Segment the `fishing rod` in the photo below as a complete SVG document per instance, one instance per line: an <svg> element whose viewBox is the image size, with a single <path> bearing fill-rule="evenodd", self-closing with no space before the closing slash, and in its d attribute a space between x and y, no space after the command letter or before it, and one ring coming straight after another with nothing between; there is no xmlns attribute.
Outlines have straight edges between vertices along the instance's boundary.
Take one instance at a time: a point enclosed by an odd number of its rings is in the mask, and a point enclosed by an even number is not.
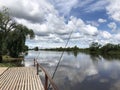
<svg viewBox="0 0 120 90"><path fill-rule="evenodd" d="M56 73L60 63L64 54L65 50L63 50L63 51L58 62L54 71L52 75L52 78L53 80ZM73 29L70 33L66 43L64 47L65 48L66 48L71 38L73 31ZM35 59L37 60L40 54L40 53L39 51L38 55L36 55ZM49 90L50 86L50 85L49 83L48 90Z"/></svg>
<svg viewBox="0 0 120 90"><path fill-rule="evenodd" d="M52 76L52 80L53 79L55 75L59 65L61 61L65 51L64 49L63 51L58 62L54 72ZM71 32L65 45L64 48L66 48L71 38L73 31L73 29Z"/></svg>
<svg viewBox="0 0 120 90"><path fill-rule="evenodd" d="M40 54L40 50L37 56L36 54L36 56L35 60L37 60Z"/></svg>
<svg viewBox="0 0 120 90"><path fill-rule="evenodd" d="M64 54L65 50L63 50L63 51L57 64L52 76L52 78L53 80L56 73L60 63ZM66 48L71 38L73 31L74 30L72 30L69 35L68 39L64 47L65 48ZM48 90L49 90L50 86L50 85L49 83Z"/></svg>
<svg viewBox="0 0 120 90"><path fill-rule="evenodd" d="M35 57L34 59L37 60L39 57L41 52L39 50L39 52ZM43 44L42 42L41 47L42 49Z"/></svg>

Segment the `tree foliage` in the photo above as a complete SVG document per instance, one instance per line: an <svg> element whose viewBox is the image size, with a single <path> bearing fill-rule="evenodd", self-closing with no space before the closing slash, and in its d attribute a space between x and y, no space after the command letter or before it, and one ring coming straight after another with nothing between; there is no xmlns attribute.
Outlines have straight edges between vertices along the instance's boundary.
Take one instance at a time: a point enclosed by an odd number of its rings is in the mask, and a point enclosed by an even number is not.
<svg viewBox="0 0 120 90"><path fill-rule="evenodd" d="M105 45L100 48L102 49L100 49L102 53L109 53L118 52L116 53L120 52L120 44L116 44L116 45L108 43L108 44Z"/></svg>
<svg viewBox="0 0 120 90"><path fill-rule="evenodd" d="M34 50L37 51L40 49L37 47L35 47Z"/></svg>
<svg viewBox="0 0 120 90"><path fill-rule="evenodd" d="M14 57L18 57L18 55L22 52L23 52L28 48L25 44L26 38L27 37L29 36L31 39L34 38L34 34L33 30L29 29L25 26L21 24L16 23L14 19L15 18L10 17L9 13L7 8L3 8L0 12L0 54L9 54L9 55Z"/></svg>
<svg viewBox="0 0 120 90"><path fill-rule="evenodd" d="M50 51L48 50L53 51L71 51L75 52L79 51L79 47L75 46L73 47L67 47L65 48L61 47L57 48L53 48L47 49L48 48L44 49L42 50L44 50L48 51L46 50Z"/></svg>
<svg viewBox="0 0 120 90"><path fill-rule="evenodd" d="M92 42L92 43L89 48L90 50L90 51L94 52L98 51L101 46L100 44L96 42Z"/></svg>
<svg viewBox="0 0 120 90"><path fill-rule="evenodd" d="M103 46L96 42L94 42L90 45L89 49L90 53L94 53L105 54L120 54L120 44L114 44L108 43L104 45Z"/></svg>

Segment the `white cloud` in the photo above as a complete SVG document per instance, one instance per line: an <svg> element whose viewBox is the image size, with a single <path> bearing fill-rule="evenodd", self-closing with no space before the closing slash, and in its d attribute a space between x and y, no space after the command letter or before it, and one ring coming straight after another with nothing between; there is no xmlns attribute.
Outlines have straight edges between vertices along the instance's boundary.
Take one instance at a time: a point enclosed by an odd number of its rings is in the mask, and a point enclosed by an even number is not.
<svg viewBox="0 0 120 90"><path fill-rule="evenodd" d="M98 0L98 1L92 4L88 5L87 9L86 7L85 10L87 12L91 12L98 11L104 9L108 2L109 1L103 0Z"/></svg>
<svg viewBox="0 0 120 90"><path fill-rule="evenodd" d="M92 25L93 26L98 27L99 25L99 23L95 21L87 21L87 23Z"/></svg>
<svg viewBox="0 0 120 90"><path fill-rule="evenodd" d="M83 32L88 35L93 35L93 36L98 34L98 29L95 27L90 25L86 25L80 29L82 29L82 33Z"/></svg>
<svg viewBox="0 0 120 90"><path fill-rule="evenodd" d="M89 24L87 24L81 19L80 18L78 19L75 17L71 17L71 21L69 21L68 25L73 27L75 28L73 29L80 30L78 31L82 34L83 32L83 34L92 35L96 35L98 31L98 29L96 27ZM69 24L70 24L71 25L69 25Z"/></svg>
<svg viewBox="0 0 120 90"><path fill-rule="evenodd" d="M115 40L116 40L120 41L120 33L114 35Z"/></svg>
<svg viewBox="0 0 120 90"><path fill-rule="evenodd" d="M48 31L48 28L46 24L32 23L24 19L20 19L16 18L15 19L18 23L23 24L29 28L34 30L32 31L34 31L36 35L41 36L47 36L48 35L50 31Z"/></svg>
<svg viewBox="0 0 120 90"><path fill-rule="evenodd" d="M108 21L105 19L99 18L98 21L99 23L103 23Z"/></svg>
<svg viewBox="0 0 120 90"><path fill-rule="evenodd" d="M52 3L59 12L60 13L64 15L69 15L70 12L73 7L75 7L79 0L50 0L51 4ZM49 0L48 0L48 1L49 1Z"/></svg>
<svg viewBox="0 0 120 90"><path fill-rule="evenodd" d="M105 39L110 39L112 36L109 32L105 31L101 31L103 32L100 32L102 37Z"/></svg>
<svg viewBox="0 0 120 90"><path fill-rule="evenodd" d="M82 38L82 35L81 34L77 32L78 33L73 33L71 37L73 39L78 39Z"/></svg>
<svg viewBox="0 0 120 90"><path fill-rule="evenodd" d="M116 21L119 21L120 23L120 0L108 0L109 2L109 4L106 8L108 15L110 15L110 17Z"/></svg>
<svg viewBox="0 0 120 90"><path fill-rule="evenodd" d="M35 39L31 40L27 39L27 40L26 44L32 47L42 45L40 46L49 47L64 46L64 45L70 34L73 29L72 37L71 35L71 37L73 45L75 41L79 43L83 43L84 46L86 46L93 41L97 41L102 43L111 42L115 42L115 40L114 40L115 38L117 43L119 39L119 34L110 34L110 33L106 31L98 30L97 25L98 27L98 23L94 22L87 22L87 23L80 18L77 18L73 16L71 16L67 22L66 24L66 19L58 14L61 13L68 14L72 8L76 5L78 5L78 0L68 0L70 1L62 0L56 0L55 3L57 3L59 7L60 11L54 6L49 2L46 0L41 0L39 1L35 0L31 0L31 2L28 0L19 0L21 1L15 0L8 1L6 0L0 0L0 5L4 5L11 9L11 14L15 19L18 23L21 23L34 30L36 36ZM108 25L108 26L113 29L116 29L117 25L113 22ZM101 23L106 22L106 20L101 18L97 21ZM82 4L85 5L91 2L86 0L84 0L86 1ZM105 4L105 2L103 0L98 3L101 3L100 6ZM115 37L112 39L108 39L112 37ZM100 4L97 4L94 6L98 5ZM43 45L40 44L43 43ZM79 6L80 7L83 5ZM92 1L94 0L90 0ZM61 3L58 3L59 2Z"/></svg>
<svg viewBox="0 0 120 90"><path fill-rule="evenodd" d="M98 29L96 27L86 23L81 19L79 17L79 19L75 17L70 17L70 19L66 25L65 21L63 17L60 17L54 14L49 14L47 18L46 17L46 22L42 24L40 23L33 23L23 19L17 19L16 18L17 22L22 23L30 28L34 30L35 34L37 35L33 41L31 42L33 43L37 43L33 45L38 45L37 41L38 42L47 42L53 45L53 44L56 45L53 43L60 43L62 44L57 45L60 46L58 45L63 45L62 43L64 43L65 43L69 36L72 30L73 30L73 32L71 38L71 39L75 41L78 40L78 41L84 38L87 42L87 39L89 42L89 37L92 36L97 35L98 33ZM27 40L27 44L29 44L29 40Z"/></svg>
<svg viewBox="0 0 120 90"><path fill-rule="evenodd" d="M104 45L105 44L110 43L115 44L119 44L120 38L120 33L113 33L115 34L110 33L107 31L99 31L98 37L96 37L96 38L100 44Z"/></svg>
<svg viewBox="0 0 120 90"><path fill-rule="evenodd" d="M83 7L89 4L95 0L77 0L80 2L78 3L77 4L75 7ZM79 3L80 3L80 4L79 5Z"/></svg>
<svg viewBox="0 0 120 90"><path fill-rule="evenodd" d="M4 0L0 0L1 6L2 7L3 5L10 9L12 16L16 17L17 18L27 19L28 20L32 22L37 22L41 23L45 21L48 14L52 13L53 14L57 14L57 12L54 8L54 6L50 4L50 3L45 0L39 0L41 1L37 0L30 0L32 1L26 0L10 0L12 1Z"/></svg>
<svg viewBox="0 0 120 90"><path fill-rule="evenodd" d="M108 24L108 27L112 29L112 30L116 30L117 26L115 22L112 22Z"/></svg>

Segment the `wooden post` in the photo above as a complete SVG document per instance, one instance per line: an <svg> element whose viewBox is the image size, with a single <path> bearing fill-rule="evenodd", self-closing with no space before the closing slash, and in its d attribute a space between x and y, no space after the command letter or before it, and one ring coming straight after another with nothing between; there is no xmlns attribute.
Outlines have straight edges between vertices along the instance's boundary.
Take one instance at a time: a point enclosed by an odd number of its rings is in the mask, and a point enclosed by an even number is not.
<svg viewBox="0 0 120 90"><path fill-rule="evenodd" d="M45 87L44 85L45 89L46 90L48 90L48 78L46 74L45 75Z"/></svg>
<svg viewBox="0 0 120 90"><path fill-rule="evenodd" d="M37 76L39 73L39 64L37 62Z"/></svg>

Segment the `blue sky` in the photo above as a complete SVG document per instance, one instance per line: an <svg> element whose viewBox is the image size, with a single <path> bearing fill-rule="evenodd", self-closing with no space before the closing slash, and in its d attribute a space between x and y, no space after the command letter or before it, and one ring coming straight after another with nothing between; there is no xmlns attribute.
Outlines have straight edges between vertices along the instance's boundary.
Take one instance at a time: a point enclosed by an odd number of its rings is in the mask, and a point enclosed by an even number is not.
<svg viewBox="0 0 120 90"><path fill-rule="evenodd" d="M118 0L9 0L11 1L5 0L0 0L0 8L4 7L2 6L8 7L10 11L10 15L17 21L15 22L21 23L25 25L29 28L32 29L35 33L35 38L31 41L28 37L26 43L30 48L37 46L41 48L52 47L64 47L67 40L72 30L73 30L73 32L70 40L68 46L72 46L71 47L76 45L80 47L87 47L93 42L97 42L103 45L107 43L111 43L118 44L120 41L120 1Z"/></svg>

